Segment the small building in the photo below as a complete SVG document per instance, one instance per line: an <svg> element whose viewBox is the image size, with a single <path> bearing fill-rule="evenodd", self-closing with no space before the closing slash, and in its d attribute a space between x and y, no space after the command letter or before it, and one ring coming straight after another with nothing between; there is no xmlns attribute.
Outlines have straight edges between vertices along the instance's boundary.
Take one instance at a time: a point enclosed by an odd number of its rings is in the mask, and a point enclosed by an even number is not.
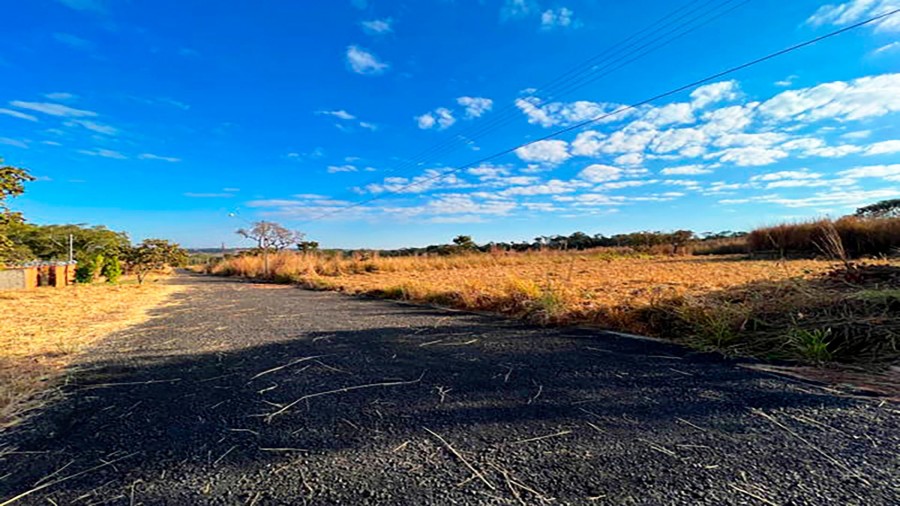
<svg viewBox="0 0 900 506"><path fill-rule="evenodd" d="M33 289L40 286L57 287L63 287L74 283L76 262L33 262L25 265L0 268L0 290L24 290Z"/></svg>

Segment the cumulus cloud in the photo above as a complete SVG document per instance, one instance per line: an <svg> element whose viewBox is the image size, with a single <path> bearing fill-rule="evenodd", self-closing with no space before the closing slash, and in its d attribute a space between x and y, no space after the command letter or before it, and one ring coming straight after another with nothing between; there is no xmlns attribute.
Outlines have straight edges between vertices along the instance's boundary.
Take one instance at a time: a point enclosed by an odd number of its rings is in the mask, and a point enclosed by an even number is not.
<svg viewBox="0 0 900 506"><path fill-rule="evenodd" d="M758 113L769 120L776 121L794 120L808 122L826 119L835 119L841 121L851 121L881 116L900 111L900 74L882 74L882 75L862 77L848 82L836 81L802 89L785 91L759 105Z"/></svg>
<svg viewBox="0 0 900 506"><path fill-rule="evenodd" d="M574 18L574 12L570 9L565 7L561 7L556 9L548 9L541 14L541 30L551 30L557 28L570 28L577 27L578 25Z"/></svg>
<svg viewBox="0 0 900 506"><path fill-rule="evenodd" d="M436 128L440 130L443 130L453 125L456 121L451 110L442 107L436 109L432 112L421 115L414 118L417 124L420 129L429 129Z"/></svg>
<svg viewBox="0 0 900 506"><path fill-rule="evenodd" d="M346 53L347 62L351 70L356 73L366 75L376 75L381 74L389 68L389 64L381 61L372 53L360 47L354 45L348 47Z"/></svg>
<svg viewBox="0 0 900 506"><path fill-rule="evenodd" d="M493 103L491 99L480 97L474 97L465 96L457 98L457 103L465 108L465 113L467 118L477 118L488 112L492 109Z"/></svg>
<svg viewBox="0 0 900 506"><path fill-rule="evenodd" d="M620 104L588 101L579 101L568 103L560 102L544 103L538 97L528 96L516 100L515 105L526 115L529 123L536 124L546 127L550 127L560 125L564 126L596 119L598 123L605 123L619 121L633 114L633 110L626 110L620 111L624 106Z"/></svg>
<svg viewBox="0 0 900 506"><path fill-rule="evenodd" d="M864 154L868 156L888 154L900 153L900 140L889 140L871 144L865 148Z"/></svg>
<svg viewBox="0 0 900 506"><path fill-rule="evenodd" d="M504 0L504 3L501 9L501 19L503 20L518 19L526 17L536 12L537 12L538 6L535 0Z"/></svg>
<svg viewBox="0 0 900 506"><path fill-rule="evenodd" d="M709 169L706 166L698 164L690 164L692 165L687 165L672 167L666 167L659 172L664 175L697 175L708 174L713 171Z"/></svg>
<svg viewBox="0 0 900 506"><path fill-rule="evenodd" d="M694 107L698 108L702 108L717 102L735 100L739 95L739 89L737 81L731 80L701 86L692 91L690 95Z"/></svg>
<svg viewBox="0 0 900 506"><path fill-rule="evenodd" d="M839 172L841 176L854 179L861 178L880 178L892 181L900 181L900 164L894 164L890 165L875 165L855 167L851 169Z"/></svg>
<svg viewBox="0 0 900 506"><path fill-rule="evenodd" d="M612 166L600 164L594 164L585 168L579 173L579 177L587 181L595 183L601 183L616 180L621 178L623 172L620 168Z"/></svg>
<svg viewBox="0 0 900 506"><path fill-rule="evenodd" d="M567 160L572 156L568 150L568 145L565 141L559 140L542 140L526 145L515 150L515 154L522 160L528 162L535 162L549 164L558 164Z"/></svg>

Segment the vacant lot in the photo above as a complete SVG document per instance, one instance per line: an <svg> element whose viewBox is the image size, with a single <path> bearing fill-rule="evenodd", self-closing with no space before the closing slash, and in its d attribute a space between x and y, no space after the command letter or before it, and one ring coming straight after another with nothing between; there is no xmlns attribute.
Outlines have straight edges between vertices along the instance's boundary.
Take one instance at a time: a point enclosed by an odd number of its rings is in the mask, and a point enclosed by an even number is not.
<svg viewBox="0 0 900 506"><path fill-rule="evenodd" d="M115 286L109 285L79 285L56 289L44 288L28 291L14 291L0 292L0 366L0 429L16 423L24 413L42 404L49 390L59 382L66 369L78 352L107 334L146 320L149 316L149 310L160 304L179 287L162 283L151 283L140 286L133 284Z"/></svg>
<svg viewBox="0 0 900 506"><path fill-rule="evenodd" d="M270 258L270 278L297 282L313 287L507 314L544 324L586 323L624 331L676 338L698 347L776 358L799 358L809 362L856 361L888 363L898 357L898 330L888 317L900 302L900 269L886 261L848 267L821 260L749 260L737 257L700 258L635 256L599 251L589 252L547 252L501 255L477 254L437 257L370 258L341 259L286 253ZM256 277L264 275L260 257L241 257L219 264L215 273Z"/></svg>

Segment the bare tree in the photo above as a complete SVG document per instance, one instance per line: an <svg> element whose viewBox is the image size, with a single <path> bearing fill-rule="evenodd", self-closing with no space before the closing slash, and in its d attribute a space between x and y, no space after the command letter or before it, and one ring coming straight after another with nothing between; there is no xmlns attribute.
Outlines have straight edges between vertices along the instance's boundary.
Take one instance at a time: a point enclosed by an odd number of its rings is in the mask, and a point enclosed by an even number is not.
<svg viewBox="0 0 900 506"><path fill-rule="evenodd" d="M252 227L248 229L239 229L237 233L246 238L253 240L257 243L257 248L262 251L264 262L264 275L268 278L269 270L268 254L270 250L279 251L302 242L305 236L302 232L291 230L277 223L265 221L254 222Z"/></svg>

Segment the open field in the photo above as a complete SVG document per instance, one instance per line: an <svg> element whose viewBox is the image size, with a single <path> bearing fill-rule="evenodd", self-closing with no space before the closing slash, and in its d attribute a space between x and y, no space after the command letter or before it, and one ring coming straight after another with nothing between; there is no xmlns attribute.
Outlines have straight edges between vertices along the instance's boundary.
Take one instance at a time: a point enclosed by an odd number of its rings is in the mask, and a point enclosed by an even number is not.
<svg viewBox="0 0 900 506"><path fill-rule="evenodd" d="M808 362L846 361L889 362L898 357L898 328L883 318L899 303L900 276L896 265L883 260L862 268L861 279L844 282L835 262L816 260L749 260L736 257L701 258L681 257L649 257L596 250L584 252L539 252L516 254L476 254L434 257L364 258L339 259L308 254L284 253L270 257L270 277L277 281L293 281L311 287L507 314L543 324L591 324L617 330L674 338L700 348L775 358L798 358ZM263 277L263 263L260 257L240 257L216 265L217 274Z"/></svg>
<svg viewBox="0 0 900 506"><path fill-rule="evenodd" d="M0 292L0 370L0 429L17 423L22 415L43 403L43 393L48 393L66 375L66 368L82 349L108 334L147 320L149 316L149 310L162 304L179 287L159 282L139 286L135 284L113 285L100 284L71 286L64 288L40 288L35 290Z"/></svg>

